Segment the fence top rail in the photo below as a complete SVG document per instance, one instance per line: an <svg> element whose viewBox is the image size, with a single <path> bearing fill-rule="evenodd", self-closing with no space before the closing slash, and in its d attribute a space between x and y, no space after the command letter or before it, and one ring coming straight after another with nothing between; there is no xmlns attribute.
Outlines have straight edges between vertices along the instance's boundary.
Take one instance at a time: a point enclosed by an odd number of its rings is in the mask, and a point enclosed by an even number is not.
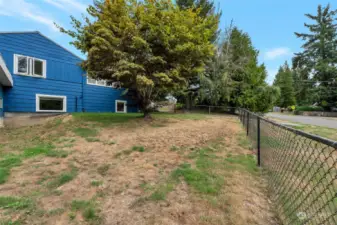
<svg viewBox="0 0 337 225"><path fill-rule="evenodd" d="M255 116L261 120L262 120L273 125L284 129L294 133L297 135L299 135L324 144L334 148L337 149L337 141L335 141L312 134L307 133L303 131L298 130L294 128L283 125L265 118L254 113L250 111L245 109L241 109Z"/></svg>

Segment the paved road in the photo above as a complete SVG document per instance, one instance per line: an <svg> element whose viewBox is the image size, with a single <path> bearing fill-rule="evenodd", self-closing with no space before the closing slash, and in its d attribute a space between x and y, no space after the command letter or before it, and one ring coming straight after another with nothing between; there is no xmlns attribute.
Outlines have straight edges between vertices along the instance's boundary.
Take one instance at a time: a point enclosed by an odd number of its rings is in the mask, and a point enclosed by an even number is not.
<svg viewBox="0 0 337 225"><path fill-rule="evenodd" d="M277 119L293 122L318 126L328 127L329 128L333 128L337 129L337 119L335 118L317 117L305 116L285 115L272 113L268 113L267 116L270 117Z"/></svg>

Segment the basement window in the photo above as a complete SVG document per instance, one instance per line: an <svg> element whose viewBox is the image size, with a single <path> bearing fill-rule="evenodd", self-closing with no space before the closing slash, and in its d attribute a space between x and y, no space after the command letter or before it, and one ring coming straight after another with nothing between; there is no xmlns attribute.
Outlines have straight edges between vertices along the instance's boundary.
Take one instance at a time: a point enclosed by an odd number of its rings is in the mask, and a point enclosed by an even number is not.
<svg viewBox="0 0 337 225"><path fill-rule="evenodd" d="M118 113L126 113L127 111L127 102L125 101L120 100L116 100L115 103L115 112Z"/></svg>
<svg viewBox="0 0 337 225"><path fill-rule="evenodd" d="M36 96L36 111L39 112L67 112L67 100L66 96L45 95L38 94Z"/></svg>
<svg viewBox="0 0 337 225"><path fill-rule="evenodd" d="M23 75L35 77L45 78L46 76L46 60L25 56L15 54L14 57L14 73L18 75Z"/></svg>

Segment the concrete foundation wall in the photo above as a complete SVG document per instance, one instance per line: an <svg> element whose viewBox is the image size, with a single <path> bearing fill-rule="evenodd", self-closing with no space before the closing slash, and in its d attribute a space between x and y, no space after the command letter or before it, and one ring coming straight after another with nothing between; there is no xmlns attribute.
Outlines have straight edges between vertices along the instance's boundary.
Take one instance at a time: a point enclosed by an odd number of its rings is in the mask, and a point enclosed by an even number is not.
<svg viewBox="0 0 337 225"><path fill-rule="evenodd" d="M13 113L5 112L5 116L3 121L3 125L7 127L14 127L31 126L44 123L49 118L54 117L60 115L60 113Z"/></svg>

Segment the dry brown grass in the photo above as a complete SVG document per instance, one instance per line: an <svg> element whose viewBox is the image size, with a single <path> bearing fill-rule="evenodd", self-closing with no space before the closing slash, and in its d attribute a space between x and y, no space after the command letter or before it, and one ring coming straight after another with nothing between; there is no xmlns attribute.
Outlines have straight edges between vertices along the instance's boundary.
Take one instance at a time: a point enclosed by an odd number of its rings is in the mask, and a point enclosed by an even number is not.
<svg viewBox="0 0 337 225"><path fill-rule="evenodd" d="M265 186L259 172L252 172L244 166L225 167L224 160L233 156L252 155L251 150L239 145L238 136L243 135L237 118L227 116L208 116L204 119L192 120L160 118L149 124L139 120L111 126L101 126L95 123L83 123L79 124L70 117L63 117L44 125L1 131L0 140L3 144L1 152L3 156L10 153L19 154L25 147L47 142L70 153L67 158L53 158L42 155L32 158L24 159L21 166L12 168L8 181L0 186L0 196L16 196L30 200L34 203L26 209L15 210L6 208L0 209L0 221L19 221L26 224L122 224L130 225L137 224L248 224L276 224L271 204L265 194ZM211 172L224 181L216 194L201 193L190 185L182 178L166 191L165 199L153 201L149 197L162 185L168 184L172 172L184 163L189 163L194 169L197 158L192 156L205 146L213 151L210 159L217 165L202 172ZM73 131L78 126L98 130L97 141L91 143L84 137L77 136ZM63 174L71 174L71 178L60 185L50 185ZM82 208L74 210L71 203L75 200L82 200L89 203ZM145 151L132 150L142 146Z"/></svg>

